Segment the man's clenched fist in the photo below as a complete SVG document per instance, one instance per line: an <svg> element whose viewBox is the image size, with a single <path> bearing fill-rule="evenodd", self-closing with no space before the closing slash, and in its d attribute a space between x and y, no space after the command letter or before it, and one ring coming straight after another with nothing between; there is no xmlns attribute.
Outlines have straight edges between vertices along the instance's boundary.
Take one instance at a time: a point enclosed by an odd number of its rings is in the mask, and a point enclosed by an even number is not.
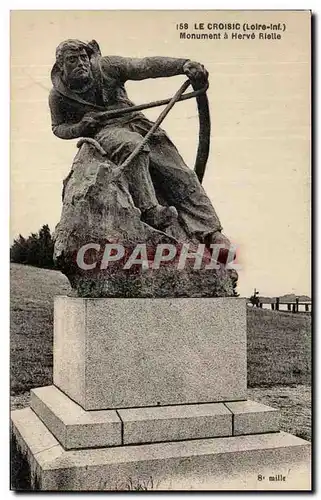
<svg viewBox="0 0 321 500"><path fill-rule="evenodd" d="M206 83L208 79L208 72L202 64L194 61L188 61L183 65L183 70L186 75L192 82L199 83Z"/></svg>
<svg viewBox="0 0 321 500"><path fill-rule="evenodd" d="M80 123L79 123L82 135L83 134L84 135L88 134L91 135L96 132L100 125L99 115L93 112L87 112L83 117Z"/></svg>

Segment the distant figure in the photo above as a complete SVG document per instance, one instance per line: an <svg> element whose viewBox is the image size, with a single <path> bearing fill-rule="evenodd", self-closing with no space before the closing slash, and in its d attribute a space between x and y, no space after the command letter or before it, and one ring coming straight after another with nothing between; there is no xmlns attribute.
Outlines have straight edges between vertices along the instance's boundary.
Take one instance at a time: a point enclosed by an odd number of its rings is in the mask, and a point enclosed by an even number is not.
<svg viewBox="0 0 321 500"><path fill-rule="evenodd" d="M258 292L255 288L253 294L250 298L250 302L252 303L253 307L259 307L260 304L259 291Z"/></svg>

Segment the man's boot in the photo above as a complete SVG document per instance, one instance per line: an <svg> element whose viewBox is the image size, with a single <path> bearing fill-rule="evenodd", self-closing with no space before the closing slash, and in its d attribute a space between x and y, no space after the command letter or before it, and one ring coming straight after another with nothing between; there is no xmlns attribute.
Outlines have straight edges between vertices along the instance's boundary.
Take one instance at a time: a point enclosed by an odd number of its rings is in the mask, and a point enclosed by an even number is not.
<svg viewBox="0 0 321 500"><path fill-rule="evenodd" d="M142 220L148 224L156 229L160 230L164 230L169 226L176 220L178 216L178 212L174 206L166 206L158 205L144 212L142 216Z"/></svg>

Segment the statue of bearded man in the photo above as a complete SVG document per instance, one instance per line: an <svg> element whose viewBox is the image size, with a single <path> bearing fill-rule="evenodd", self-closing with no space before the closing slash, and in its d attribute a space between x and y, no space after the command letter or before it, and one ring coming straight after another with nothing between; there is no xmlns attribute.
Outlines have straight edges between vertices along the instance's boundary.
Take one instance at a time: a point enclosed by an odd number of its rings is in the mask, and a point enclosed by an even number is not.
<svg viewBox="0 0 321 500"><path fill-rule="evenodd" d="M73 139L81 137L90 137L95 139L105 151L109 160L118 166L125 160L142 140L153 124L141 112L134 112L107 121L101 118L101 111L133 106L126 93L125 84L127 80L139 80L166 77L185 74L189 79L199 82L207 82L208 73L202 64L185 59L162 57L130 58L117 56L102 56L97 42L84 43L78 40L68 40L61 43L56 50L56 62L53 67L51 75L53 87L50 93L49 102L51 113L53 134L62 139ZM158 129L139 153L126 171L124 180L136 207L140 209L142 220L156 229L163 230L180 241L210 244L229 244L228 239L221 234L222 226L211 203L193 170L187 167L175 146L163 130Z"/></svg>

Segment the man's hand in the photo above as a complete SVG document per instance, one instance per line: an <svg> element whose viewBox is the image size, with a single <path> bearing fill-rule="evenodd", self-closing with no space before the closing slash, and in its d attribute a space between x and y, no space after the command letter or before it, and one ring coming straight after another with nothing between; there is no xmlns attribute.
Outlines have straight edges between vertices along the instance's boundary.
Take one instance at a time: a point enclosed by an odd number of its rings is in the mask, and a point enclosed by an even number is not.
<svg viewBox="0 0 321 500"><path fill-rule="evenodd" d="M193 83L202 84L206 83L208 79L208 72L202 64L197 62L192 61L188 61L183 65L183 70L186 75Z"/></svg>
<svg viewBox="0 0 321 500"><path fill-rule="evenodd" d="M89 112L84 115L80 123L81 134L84 135L89 134L91 135L96 132L100 124L99 114L97 114L93 112Z"/></svg>

